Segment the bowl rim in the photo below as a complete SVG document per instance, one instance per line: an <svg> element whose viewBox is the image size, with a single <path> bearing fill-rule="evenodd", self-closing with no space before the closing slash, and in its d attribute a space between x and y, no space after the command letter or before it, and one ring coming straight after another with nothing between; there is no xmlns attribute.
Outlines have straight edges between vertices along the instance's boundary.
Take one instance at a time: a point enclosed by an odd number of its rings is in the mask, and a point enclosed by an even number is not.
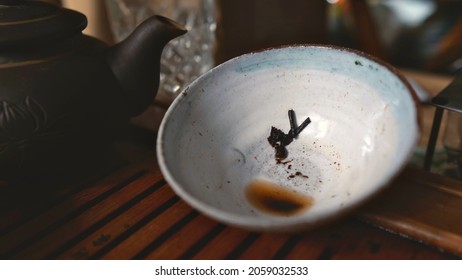
<svg viewBox="0 0 462 280"><path fill-rule="evenodd" d="M342 210L337 212L323 215L311 220L302 219L303 216L282 217L274 224L275 215L270 219L265 219L255 216L247 216L228 212L208 204L199 199L187 192L184 188L175 178L168 166L164 152L163 145L167 142L163 140L167 125L170 118L182 99L187 98L189 89L193 87L212 73L218 71L222 68L246 57L261 53L293 48L303 48L326 49L336 52L343 52L356 55L364 58L384 67L386 70L395 75L406 88L406 90L411 96L415 110L413 123L416 123L416 134L413 140L413 147L417 144L421 130L421 126L417 104L420 102L417 94L409 82L405 77L397 68L386 62L374 56L359 50L334 45L324 44L288 44L273 47L265 48L240 55L230 59L214 67L198 77L185 87L169 106L162 120L157 133L156 146L157 162L166 181L176 194L188 204L206 216L224 223L230 225L253 230L282 232L304 229L308 229L343 216L374 198L388 186L393 180L402 171L412 155L412 149L409 151L407 156L390 177L385 184L382 183L378 188L369 195L347 207L342 208Z"/></svg>
<svg viewBox="0 0 462 280"><path fill-rule="evenodd" d="M240 59L243 57L269 51L290 48L306 47L311 48L328 49L336 51L343 51L347 53L351 53L363 57L380 65L386 68L400 79L404 84L407 88L413 98L416 106L420 101L420 100L415 90L411 84L401 71L397 68L384 60L377 57L364 51L343 46L328 44L302 43L298 44L287 44L263 48L245 53L241 55L232 58L219 64L203 74L197 78L192 82L194 82L212 70L234 60ZM186 87L189 87L193 83L189 83L191 84Z"/></svg>

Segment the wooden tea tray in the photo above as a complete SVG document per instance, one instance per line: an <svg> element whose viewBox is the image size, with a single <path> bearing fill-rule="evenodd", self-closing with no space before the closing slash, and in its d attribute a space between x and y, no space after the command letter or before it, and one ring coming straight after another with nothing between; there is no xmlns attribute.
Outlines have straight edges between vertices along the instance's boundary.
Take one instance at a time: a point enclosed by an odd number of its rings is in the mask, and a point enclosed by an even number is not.
<svg viewBox="0 0 462 280"><path fill-rule="evenodd" d="M417 240L462 256L462 182L442 176L415 169L407 168L399 177L386 191L360 211L358 216L384 229L398 234L402 236Z"/></svg>
<svg viewBox="0 0 462 280"><path fill-rule="evenodd" d="M298 234L279 234L250 232L221 224L200 214L175 195L164 179L156 163L153 147L147 141L119 142L118 156L106 161L102 160L90 171L78 171L70 182L54 182L54 187L47 187L41 182L31 183L30 187L38 189L30 192L16 191L9 185L1 186L0 231L0 258L5 259L458 259L462 254L462 230L460 223L462 217L461 184L437 175L424 173L419 170L406 169L387 190L355 214L318 229Z"/></svg>
<svg viewBox="0 0 462 280"><path fill-rule="evenodd" d="M462 255L462 183L442 176L410 168L405 169L388 188L371 202L350 216L319 229L297 234L281 234L250 232L221 224L200 214L175 195L164 179L156 162L154 144L156 131L165 109L161 106L155 105L126 129L109 153L93 157L84 164L85 168L75 168L63 176L56 175L51 181L32 181L22 185L0 183L0 258L5 259L459 259ZM415 76L423 81L432 81L427 77Z"/></svg>

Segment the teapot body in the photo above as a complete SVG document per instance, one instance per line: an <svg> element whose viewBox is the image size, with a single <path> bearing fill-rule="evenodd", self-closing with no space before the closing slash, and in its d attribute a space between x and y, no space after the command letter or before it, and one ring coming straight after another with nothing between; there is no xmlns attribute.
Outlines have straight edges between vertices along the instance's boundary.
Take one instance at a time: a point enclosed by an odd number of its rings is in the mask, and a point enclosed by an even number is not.
<svg viewBox="0 0 462 280"><path fill-rule="evenodd" d="M103 43L93 38L79 34L66 43L66 48L41 46L39 50L26 49L21 55L21 50L15 50L15 55L0 53L0 57L15 57L13 61L0 65L0 178L20 174L25 175L31 172L38 172L38 167L50 169L63 163L72 153L81 149L87 149L90 144L95 145L108 139L111 131L124 120L128 119L120 87L116 78L107 64L104 54L106 47ZM34 55L35 59L29 56Z"/></svg>
<svg viewBox="0 0 462 280"><path fill-rule="evenodd" d="M119 126L131 117L141 113L152 103L159 85L160 59L164 46L172 39L185 33L185 29L176 22L160 16L154 16L146 20L135 29L129 37L113 46L109 47L99 40L82 34L82 30L86 27L87 19L83 14L39 1L27 0L0 0L0 181L16 177L31 177L29 175L52 174L54 168L64 166L80 156L92 156L91 152L105 147Z"/></svg>

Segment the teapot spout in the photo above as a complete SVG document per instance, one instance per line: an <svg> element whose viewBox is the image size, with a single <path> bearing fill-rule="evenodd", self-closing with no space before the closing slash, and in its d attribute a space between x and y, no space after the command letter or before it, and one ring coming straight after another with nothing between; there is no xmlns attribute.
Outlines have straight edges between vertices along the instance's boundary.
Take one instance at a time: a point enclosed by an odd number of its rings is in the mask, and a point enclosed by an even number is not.
<svg viewBox="0 0 462 280"><path fill-rule="evenodd" d="M153 16L145 21L136 28L135 31L124 40L108 49L106 56L107 61L118 81L122 89L129 113L132 117L141 113L153 102L159 86L160 74L160 61L162 52L166 44L171 40L187 32L184 27L172 20L161 16Z"/></svg>

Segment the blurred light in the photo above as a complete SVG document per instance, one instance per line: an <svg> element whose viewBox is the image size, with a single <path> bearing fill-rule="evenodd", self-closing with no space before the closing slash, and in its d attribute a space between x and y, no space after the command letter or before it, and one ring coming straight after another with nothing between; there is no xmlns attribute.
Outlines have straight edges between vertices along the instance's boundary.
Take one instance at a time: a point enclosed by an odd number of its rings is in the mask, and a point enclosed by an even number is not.
<svg viewBox="0 0 462 280"><path fill-rule="evenodd" d="M429 16L434 11L436 7L436 3L432 0L410 0L406 1L382 1L383 4L387 6L395 12L397 16L401 21L407 25L411 26L415 26L419 24Z"/></svg>
<svg viewBox="0 0 462 280"><path fill-rule="evenodd" d="M326 2L328 2L330 4L335 4L339 2L339 0L326 0Z"/></svg>

